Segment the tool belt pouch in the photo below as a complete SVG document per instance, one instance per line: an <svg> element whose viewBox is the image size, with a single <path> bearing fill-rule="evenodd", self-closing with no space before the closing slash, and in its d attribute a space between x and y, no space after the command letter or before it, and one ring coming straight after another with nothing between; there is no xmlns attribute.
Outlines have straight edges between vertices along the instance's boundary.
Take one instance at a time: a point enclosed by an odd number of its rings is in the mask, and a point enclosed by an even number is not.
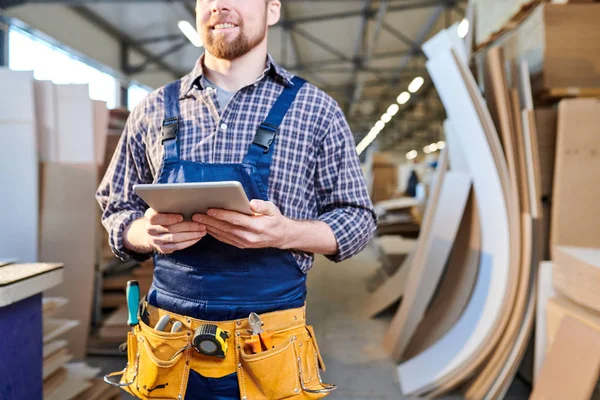
<svg viewBox="0 0 600 400"><path fill-rule="evenodd" d="M127 344L128 354L128 363L119 384L125 391L138 398L145 399L184 399L189 373L189 360L191 356L190 336L185 332L171 333L156 331L141 320L135 330L135 335L129 331Z"/></svg>
<svg viewBox="0 0 600 400"><path fill-rule="evenodd" d="M325 371L325 366L321 357L312 326L303 326L288 330L277 332L273 335L273 348L254 355L248 346L243 343L250 337L244 335L236 338L239 350L239 364L238 378L240 386L241 398L251 400L266 399L270 400L285 399L317 399L327 396L336 386L322 383L319 370Z"/></svg>

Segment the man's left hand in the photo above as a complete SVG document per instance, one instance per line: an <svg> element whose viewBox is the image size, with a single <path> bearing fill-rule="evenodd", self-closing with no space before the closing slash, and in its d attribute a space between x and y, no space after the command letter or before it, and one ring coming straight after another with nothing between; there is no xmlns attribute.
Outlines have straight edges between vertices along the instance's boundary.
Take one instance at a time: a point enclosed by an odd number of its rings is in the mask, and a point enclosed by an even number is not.
<svg viewBox="0 0 600 400"><path fill-rule="evenodd" d="M255 215L251 216L233 211L214 209L208 210L207 215L201 214L196 214L192 217L194 221L206 226L208 234L220 241L242 249L257 248L283 248L289 236L291 220L283 216L279 210L273 203L260 200L251 200L250 205Z"/></svg>

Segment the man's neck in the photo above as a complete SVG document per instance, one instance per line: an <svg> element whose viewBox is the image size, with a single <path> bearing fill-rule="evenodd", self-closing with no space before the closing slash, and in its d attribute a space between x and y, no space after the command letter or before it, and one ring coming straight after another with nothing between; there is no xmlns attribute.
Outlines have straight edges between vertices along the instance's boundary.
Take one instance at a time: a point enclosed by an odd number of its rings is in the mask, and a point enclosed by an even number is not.
<svg viewBox="0 0 600 400"><path fill-rule="evenodd" d="M205 51L204 64L204 75L213 83L223 89L230 92L235 92L244 87L254 83L259 76L263 73L266 67L267 53L266 46L259 45L243 56L231 61L216 58L211 54Z"/></svg>

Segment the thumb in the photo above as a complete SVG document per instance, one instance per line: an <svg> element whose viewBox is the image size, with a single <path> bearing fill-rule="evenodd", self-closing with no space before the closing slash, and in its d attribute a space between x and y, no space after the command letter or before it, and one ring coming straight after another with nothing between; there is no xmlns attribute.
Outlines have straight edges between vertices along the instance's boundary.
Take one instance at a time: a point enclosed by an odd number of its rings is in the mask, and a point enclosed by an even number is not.
<svg viewBox="0 0 600 400"><path fill-rule="evenodd" d="M276 215L278 210L277 209L273 203L268 202L260 200L251 200L250 204L252 211L258 214L267 215Z"/></svg>

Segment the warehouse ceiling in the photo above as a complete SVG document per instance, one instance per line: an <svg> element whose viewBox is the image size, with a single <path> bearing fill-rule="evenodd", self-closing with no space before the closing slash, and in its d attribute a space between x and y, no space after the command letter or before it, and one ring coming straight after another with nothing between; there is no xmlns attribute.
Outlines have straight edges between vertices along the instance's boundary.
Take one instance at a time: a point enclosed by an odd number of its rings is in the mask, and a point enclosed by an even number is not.
<svg viewBox="0 0 600 400"><path fill-rule="evenodd" d="M423 146L441 139L441 127L445 115L425 68L425 59L419 46L439 30L463 19L466 0L283 0L282 21L269 31L269 51L279 63L295 74L302 76L331 95L343 107L358 144L415 77L422 76L426 81L378 136L379 149L395 149L400 151L421 150ZM124 48L129 47L142 52L147 59L142 65L130 66L127 59L123 59L123 67L133 77L143 69L163 69L178 77L190 71L203 50L192 45L179 30L177 25L180 20L187 20L194 25L194 1L124 0L31 0L24 3L68 4L88 20L121 40Z"/></svg>

